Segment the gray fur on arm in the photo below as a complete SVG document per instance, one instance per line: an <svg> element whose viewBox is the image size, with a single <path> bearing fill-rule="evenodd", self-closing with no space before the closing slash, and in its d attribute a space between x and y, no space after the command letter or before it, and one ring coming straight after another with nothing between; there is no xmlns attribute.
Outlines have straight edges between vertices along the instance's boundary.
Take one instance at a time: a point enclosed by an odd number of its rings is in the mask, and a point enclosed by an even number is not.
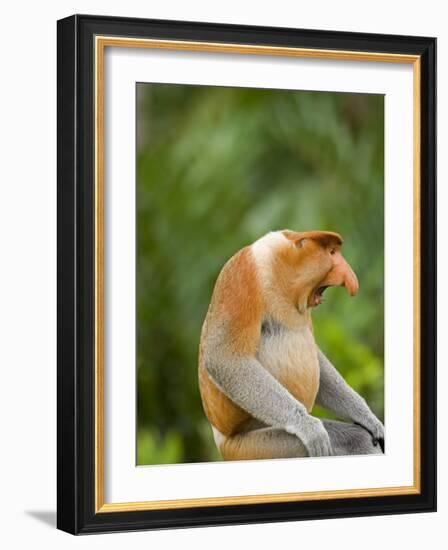
<svg viewBox="0 0 448 550"><path fill-rule="evenodd" d="M379 441L384 440L384 427L371 410L364 399L354 390L349 386L337 370L322 352L319 348L318 355L320 371L320 382L319 389L315 403L334 413L341 418L346 420L350 420L361 425L371 433L374 439Z"/></svg>

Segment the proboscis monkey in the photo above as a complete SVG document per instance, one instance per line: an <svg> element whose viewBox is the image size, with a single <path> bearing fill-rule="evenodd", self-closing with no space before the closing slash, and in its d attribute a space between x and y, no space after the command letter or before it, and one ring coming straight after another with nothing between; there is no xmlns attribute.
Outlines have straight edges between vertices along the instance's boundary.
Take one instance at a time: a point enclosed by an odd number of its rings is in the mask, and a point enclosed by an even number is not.
<svg viewBox="0 0 448 550"><path fill-rule="evenodd" d="M337 233L320 231L297 232L284 230L269 233L237 253L226 263L217 280L202 331L199 355L199 381L204 410L212 426L216 444L225 460L260 459L357 454L378 454L384 449L384 427L365 402L345 381L316 345L312 332L311 309L321 303L325 288L332 286L345 286L351 297L358 292L358 279L341 253L342 238ZM315 403L333 412L340 418L350 422L320 420L310 414Z"/></svg>

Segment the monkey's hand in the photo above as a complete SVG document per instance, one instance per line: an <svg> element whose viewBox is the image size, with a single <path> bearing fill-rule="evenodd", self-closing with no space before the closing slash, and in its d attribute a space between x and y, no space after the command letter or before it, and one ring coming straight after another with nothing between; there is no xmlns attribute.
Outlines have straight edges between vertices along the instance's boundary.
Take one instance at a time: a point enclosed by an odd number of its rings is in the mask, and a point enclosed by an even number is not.
<svg viewBox="0 0 448 550"><path fill-rule="evenodd" d="M377 418L372 412L368 415L363 417L363 418L354 422L359 425L365 429L371 434L372 438L373 445L375 446L379 445L384 453L385 448L384 439L384 426Z"/></svg>
<svg viewBox="0 0 448 550"><path fill-rule="evenodd" d="M329 436L322 422L318 419L310 415L302 416L300 426L288 426L286 430L290 433L297 436L305 446L310 457L332 456L332 449Z"/></svg>

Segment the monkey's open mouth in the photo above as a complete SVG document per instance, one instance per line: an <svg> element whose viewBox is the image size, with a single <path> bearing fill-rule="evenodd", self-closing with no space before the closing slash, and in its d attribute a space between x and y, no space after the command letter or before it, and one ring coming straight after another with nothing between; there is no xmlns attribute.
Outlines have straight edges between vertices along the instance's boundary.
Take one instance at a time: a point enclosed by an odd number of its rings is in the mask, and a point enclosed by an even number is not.
<svg viewBox="0 0 448 550"><path fill-rule="evenodd" d="M319 305L323 303L323 294L325 291L330 285L325 285L327 286L321 286L314 290L311 295L310 298L309 305L310 307L314 307Z"/></svg>

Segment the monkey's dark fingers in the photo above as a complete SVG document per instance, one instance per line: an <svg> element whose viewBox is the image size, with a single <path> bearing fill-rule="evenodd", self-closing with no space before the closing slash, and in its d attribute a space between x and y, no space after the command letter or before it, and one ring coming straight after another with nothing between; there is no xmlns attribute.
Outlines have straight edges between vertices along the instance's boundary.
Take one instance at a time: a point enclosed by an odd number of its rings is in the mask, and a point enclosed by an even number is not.
<svg viewBox="0 0 448 550"><path fill-rule="evenodd" d="M375 446L379 445L384 455L385 448L385 445L384 438L380 437L381 438L376 437L367 427L357 422L353 422L364 429L371 435L372 439L372 444Z"/></svg>
<svg viewBox="0 0 448 550"><path fill-rule="evenodd" d="M379 445L384 455L385 449L385 445L384 438L373 438L373 442L374 446Z"/></svg>

